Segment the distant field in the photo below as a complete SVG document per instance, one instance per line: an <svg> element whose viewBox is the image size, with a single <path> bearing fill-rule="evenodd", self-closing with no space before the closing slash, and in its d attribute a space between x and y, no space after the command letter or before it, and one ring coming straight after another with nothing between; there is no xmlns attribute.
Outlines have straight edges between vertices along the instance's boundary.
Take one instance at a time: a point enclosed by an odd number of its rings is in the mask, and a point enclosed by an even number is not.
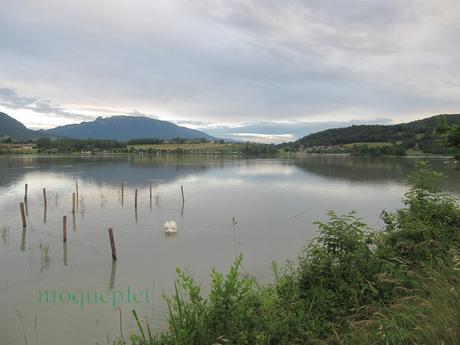
<svg viewBox="0 0 460 345"><path fill-rule="evenodd" d="M346 144L342 145L347 148L351 148L354 145L366 145L369 147L375 147L390 146L394 144L391 142L353 142L355 143ZM395 144L399 144L402 142L398 142Z"/></svg>
<svg viewBox="0 0 460 345"><path fill-rule="evenodd" d="M208 151L230 152L235 151L240 151L243 144L230 144L208 143L196 143L180 144L173 143L169 144L149 144L131 145L127 145L128 149L141 150L147 150L151 148L157 150L171 151L175 151L179 149L186 151L195 151L199 152Z"/></svg>
<svg viewBox="0 0 460 345"><path fill-rule="evenodd" d="M0 144L0 152L15 153L35 153L38 151L35 144L12 144L8 143L2 144L4 143Z"/></svg>

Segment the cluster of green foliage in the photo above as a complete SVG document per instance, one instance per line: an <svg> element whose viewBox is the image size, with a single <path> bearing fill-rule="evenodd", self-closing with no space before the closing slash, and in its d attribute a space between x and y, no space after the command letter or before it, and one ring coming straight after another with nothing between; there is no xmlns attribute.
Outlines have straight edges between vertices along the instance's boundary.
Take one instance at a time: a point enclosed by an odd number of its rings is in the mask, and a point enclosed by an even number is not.
<svg viewBox="0 0 460 345"><path fill-rule="evenodd" d="M0 142L3 143L9 144L14 142L13 141L10 137L5 137L7 138L2 138Z"/></svg>
<svg viewBox="0 0 460 345"><path fill-rule="evenodd" d="M90 139L84 140L72 139L68 139L52 140L49 138L41 138L36 141L36 144L39 152L61 153L84 152L105 151L118 152L122 152L126 151L126 145L120 142L112 140L96 140Z"/></svg>
<svg viewBox="0 0 460 345"><path fill-rule="evenodd" d="M268 144L254 143L246 142L246 144L242 147L241 152L246 155L257 155L274 154L278 152L278 149L276 145L272 144Z"/></svg>
<svg viewBox="0 0 460 345"><path fill-rule="evenodd" d="M354 144L351 148L351 154L356 155L363 156L361 155L370 156L406 156L406 151L403 145L396 145L396 144L376 146L370 146L366 144Z"/></svg>
<svg viewBox="0 0 460 345"><path fill-rule="evenodd" d="M452 126L448 132L446 140L447 142L447 146L455 147L458 151L460 148L460 124L456 124L455 126Z"/></svg>
<svg viewBox="0 0 460 345"><path fill-rule="evenodd" d="M273 155L279 152L276 146L272 144L262 144L249 142L243 143L225 143L225 141L215 141L213 142L207 142L203 143L199 142L188 142L184 144L178 143L166 142L162 144L147 144L127 145L128 152L137 153L179 154L217 154L221 155L234 154L249 156Z"/></svg>
<svg viewBox="0 0 460 345"><path fill-rule="evenodd" d="M460 114L453 115L440 115L407 123L392 125L356 125L343 128L329 129L308 135L292 143L286 143L282 145L286 150L292 151L296 151L302 148L326 145L344 145L358 142L363 143L390 142L398 143L406 150L412 149L435 154L445 154L452 153L452 149L444 145L440 142L436 131L440 117L445 119L446 124L450 126L460 126Z"/></svg>
<svg viewBox="0 0 460 345"><path fill-rule="evenodd" d="M445 116L439 118L438 125L436 130L436 134L440 136L442 142L446 147L451 148L456 156L456 158L460 158L460 123L455 124L450 126Z"/></svg>
<svg viewBox="0 0 460 345"><path fill-rule="evenodd" d="M169 329L162 334L152 335L147 325L147 331L135 314L140 330L140 336L133 335L130 340L133 345L273 344L439 344L452 345L460 343L460 259L458 253L460 242L460 207L452 198L440 192L441 175L433 171L427 163L419 163L417 170L409 179L411 187L404 199L405 206L394 213L384 212L382 217L386 226L379 231L373 231L352 212L342 216L329 212L330 221L318 224L320 234L305 249L298 261L289 263L280 268L274 265L274 283L268 286L259 286L254 279L241 274L241 257L237 259L227 275L212 271L211 292L207 298L203 297L198 284L188 275L179 270L174 296L167 298L169 309Z"/></svg>

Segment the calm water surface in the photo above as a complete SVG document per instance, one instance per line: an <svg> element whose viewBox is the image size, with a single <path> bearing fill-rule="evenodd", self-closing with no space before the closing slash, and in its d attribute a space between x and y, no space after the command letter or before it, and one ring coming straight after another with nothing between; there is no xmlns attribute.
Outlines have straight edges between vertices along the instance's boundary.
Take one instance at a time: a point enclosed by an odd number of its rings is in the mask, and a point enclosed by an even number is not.
<svg viewBox="0 0 460 345"><path fill-rule="evenodd" d="M405 190L404 177L414 169L415 159L345 157L341 156L314 156L292 159L229 159L198 157L40 157L0 157L0 344L25 344L25 336L29 344L106 344L120 335L118 310L113 309L111 303L81 306L70 303L43 304L38 302L38 292L42 289L61 291L115 291L128 288L151 290L151 303L126 303L121 304L125 336L135 326L129 312L134 308L158 330L165 326L166 310L161 294L171 292L176 266L191 272L207 292L210 269L226 270L239 253L244 253L244 270L260 282L271 282L270 262L297 258L307 240L315 236L316 227L312 223L317 220L326 220L325 213L329 209L341 213L354 210L372 226L381 227L379 216L382 209L392 210L399 207ZM460 197L460 172L454 163L432 159L433 166L447 175L445 190ZM19 204L23 200L25 183L29 186L27 208L27 228L24 232L20 221ZM107 228L113 226L119 260L112 263ZM168 220L177 221L178 229L176 236L165 236L163 225ZM72 200L76 180L80 186L76 215L71 214ZM62 218L65 214L68 218L68 242L65 246L62 241ZM137 188L139 195L137 212L134 207L134 195ZM47 189L47 209L43 204L43 188ZM183 206L180 185L184 185L185 201ZM125 185L123 199L120 184L122 179ZM153 187L152 200L149 191L150 183Z"/></svg>

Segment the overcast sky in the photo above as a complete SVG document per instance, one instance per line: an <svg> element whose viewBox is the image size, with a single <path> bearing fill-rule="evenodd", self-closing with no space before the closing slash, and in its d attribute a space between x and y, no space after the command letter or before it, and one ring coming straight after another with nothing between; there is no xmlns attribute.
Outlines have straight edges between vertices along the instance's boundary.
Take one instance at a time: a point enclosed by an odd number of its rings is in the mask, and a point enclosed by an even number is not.
<svg viewBox="0 0 460 345"><path fill-rule="evenodd" d="M299 131L353 123L383 123L407 121L436 114L460 112L460 0L324 0L296 1L262 0L258 1L204 0L0 0L0 109L32 128L44 128L118 114L142 114L201 129L220 136L247 137L269 141L292 139L300 135ZM281 123L278 130L273 123Z"/></svg>

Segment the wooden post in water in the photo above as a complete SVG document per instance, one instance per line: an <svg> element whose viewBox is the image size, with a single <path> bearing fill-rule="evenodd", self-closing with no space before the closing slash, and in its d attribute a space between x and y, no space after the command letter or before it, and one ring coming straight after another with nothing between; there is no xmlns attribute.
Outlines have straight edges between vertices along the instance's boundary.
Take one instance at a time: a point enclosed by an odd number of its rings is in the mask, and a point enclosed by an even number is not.
<svg viewBox="0 0 460 345"><path fill-rule="evenodd" d="M23 228L25 228L27 224L26 225L26 220L24 207L24 203L22 201L20 204L20 210L22 222Z"/></svg>
<svg viewBox="0 0 460 345"><path fill-rule="evenodd" d="M76 195L78 201L79 194L79 190L78 181L75 182L76 186Z"/></svg>
<svg viewBox="0 0 460 345"><path fill-rule="evenodd" d="M183 203L185 203L184 192L183 185L181 185L181 190Z"/></svg>
<svg viewBox="0 0 460 345"><path fill-rule="evenodd" d="M73 193L72 196L72 213L75 214L75 204L76 200L75 199L75 193Z"/></svg>
<svg viewBox="0 0 460 345"><path fill-rule="evenodd" d="M43 195L44 203L44 207L47 208L47 199L46 192L46 188L43 188Z"/></svg>
<svg viewBox="0 0 460 345"><path fill-rule="evenodd" d="M67 242L67 216L63 216L63 242Z"/></svg>
<svg viewBox="0 0 460 345"><path fill-rule="evenodd" d="M28 184L25 184L24 202L25 208L25 214L27 218L28 216Z"/></svg>
<svg viewBox="0 0 460 345"><path fill-rule="evenodd" d="M108 229L109 234L110 244L111 246L112 258L114 261L118 259L117 258L115 244L113 232L113 229L111 228Z"/></svg>
<svg viewBox="0 0 460 345"><path fill-rule="evenodd" d="M136 188L135 193L135 208L137 208L137 203L138 195L138 191Z"/></svg>
<svg viewBox="0 0 460 345"><path fill-rule="evenodd" d="M125 181L121 180L121 203L123 207L124 199L124 182Z"/></svg>

